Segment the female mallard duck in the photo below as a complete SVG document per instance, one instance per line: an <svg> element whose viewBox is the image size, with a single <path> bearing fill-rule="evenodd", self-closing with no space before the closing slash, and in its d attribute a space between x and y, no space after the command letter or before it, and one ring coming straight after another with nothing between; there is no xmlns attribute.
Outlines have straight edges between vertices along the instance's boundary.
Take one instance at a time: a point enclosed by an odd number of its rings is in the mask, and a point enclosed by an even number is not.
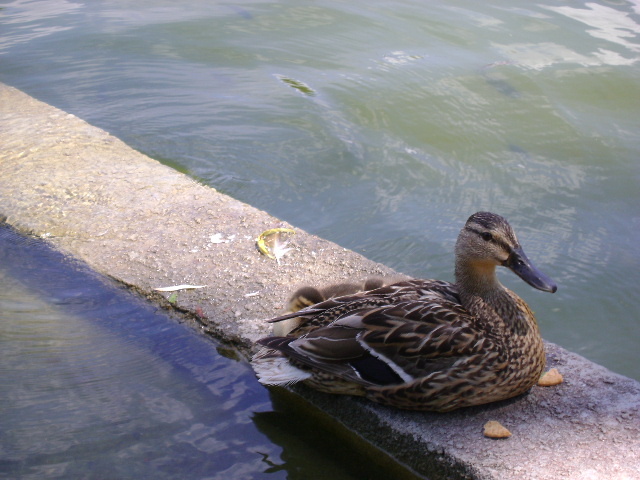
<svg viewBox="0 0 640 480"><path fill-rule="evenodd" d="M544 347L534 315L525 302L497 280L495 266L506 266L533 287L544 291L555 292L557 288L553 281L537 270L526 257L511 227L503 217L489 212L478 212L469 218L460 233L455 248L455 284L434 280L410 280L354 294L329 299L270 321L274 323L299 316L301 323L286 336L267 337L258 341L264 348L254 356L252 363L260 382L267 385L287 385L301 381L324 392L363 396L380 403L406 409L444 411L511 398L527 391L538 381L545 364Z"/></svg>

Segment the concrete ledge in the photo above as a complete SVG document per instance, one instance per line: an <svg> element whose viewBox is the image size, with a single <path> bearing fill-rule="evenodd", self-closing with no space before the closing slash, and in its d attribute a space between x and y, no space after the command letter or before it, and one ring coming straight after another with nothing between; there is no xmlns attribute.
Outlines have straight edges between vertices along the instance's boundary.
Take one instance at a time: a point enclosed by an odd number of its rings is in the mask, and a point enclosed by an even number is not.
<svg viewBox="0 0 640 480"><path fill-rule="evenodd" d="M197 315L209 331L248 354L252 341L270 332L264 320L282 311L286 298L295 287L307 283L321 285L348 278L396 274L386 267L299 230L293 241L295 248L280 265L258 253L254 240L262 230L289 225L259 210L221 194L129 148L119 140L77 118L34 99L13 88L0 83L0 215L20 231L47 238L57 248L88 263L95 270L136 288L143 294L162 302L154 287L183 284L208 285L205 289L179 292L176 306ZM528 395L514 400L446 414L434 414L396 411L355 398L332 396L297 387L294 391L421 475L434 479L640 479L640 383L609 371L555 345L547 343L548 367L557 367L565 377L565 384L549 388L535 387ZM487 420L498 420L514 434L507 440L490 440L482 437L482 427Z"/></svg>

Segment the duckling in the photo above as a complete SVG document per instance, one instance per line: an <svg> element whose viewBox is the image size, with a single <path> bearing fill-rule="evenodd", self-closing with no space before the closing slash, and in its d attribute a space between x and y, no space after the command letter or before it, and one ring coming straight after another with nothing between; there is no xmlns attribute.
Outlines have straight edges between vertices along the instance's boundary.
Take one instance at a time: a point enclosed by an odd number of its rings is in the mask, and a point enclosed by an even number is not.
<svg viewBox="0 0 640 480"><path fill-rule="evenodd" d="M378 403L404 409L448 412L455 409L507 399L525 393L538 381L545 365L544 346L534 314L522 299L499 282L495 270L499 265L508 268L534 288L552 293L557 290L556 284L534 266L525 254L512 228L502 216L487 212L478 212L470 216L459 234L455 249L455 283L436 280L408 280L370 290L327 299L269 321L278 322L297 317L300 323L285 336L274 336L261 339L257 343L263 347L252 359L252 364L260 382L266 385L286 385L301 382L324 392L362 396Z"/></svg>
<svg viewBox="0 0 640 480"><path fill-rule="evenodd" d="M305 308L335 297L339 297L354 294L363 291L372 290L381 287L386 283L392 283L378 276L365 279L363 282L355 283L343 283L335 284L320 288L309 286L304 286L296 290L289 300L288 305L288 311L292 313L299 311ZM273 336L282 336L286 335L301 324L302 319L295 317L290 318L274 323L273 332Z"/></svg>

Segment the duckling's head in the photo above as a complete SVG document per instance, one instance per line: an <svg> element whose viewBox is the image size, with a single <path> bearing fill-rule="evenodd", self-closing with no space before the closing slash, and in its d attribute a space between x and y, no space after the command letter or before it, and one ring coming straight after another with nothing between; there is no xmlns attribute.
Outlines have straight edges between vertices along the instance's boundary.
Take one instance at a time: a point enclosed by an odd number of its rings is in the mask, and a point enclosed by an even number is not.
<svg viewBox="0 0 640 480"><path fill-rule="evenodd" d="M510 269L530 285L542 291L555 292L557 288L556 284L533 265L523 251L511 226L502 216L488 212L477 212L469 217L457 240L455 251L456 255L456 281L471 289L492 288L497 280L495 276L495 266L504 266Z"/></svg>
<svg viewBox="0 0 640 480"><path fill-rule="evenodd" d="M326 299L320 290L311 286L304 286L295 291L289 300L288 309L291 312L296 312L305 308L321 302Z"/></svg>

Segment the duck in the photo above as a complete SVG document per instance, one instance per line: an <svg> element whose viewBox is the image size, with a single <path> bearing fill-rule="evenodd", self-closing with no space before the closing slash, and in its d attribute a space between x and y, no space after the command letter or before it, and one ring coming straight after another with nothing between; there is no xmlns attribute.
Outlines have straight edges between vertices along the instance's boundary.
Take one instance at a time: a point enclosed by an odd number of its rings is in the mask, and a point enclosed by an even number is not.
<svg viewBox="0 0 640 480"><path fill-rule="evenodd" d="M272 324L296 318L297 324L284 335L273 335L257 340L258 352L252 357L252 366L260 383L269 386L286 386L301 383L323 392L363 397L379 404L409 410L444 412L504 400L524 394L536 384L543 372L546 361L543 342L535 316L524 300L500 283L496 273L497 267L506 267L535 289L554 294L558 286L529 260L507 220L498 214L480 211L470 216L459 233L455 247L455 282L429 279L411 279L327 299L318 298L319 302L269 320Z"/></svg>
<svg viewBox="0 0 640 480"><path fill-rule="evenodd" d="M288 300L288 312L293 313L301 310L307 307L320 303L331 298L354 294L363 291L371 290L382 287L383 285L391 283L397 277L391 277L373 276L358 282L346 282L319 287L308 285L303 286L297 289ZM297 327L303 320L298 317L294 317L274 323L273 332L274 336L284 336Z"/></svg>
<svg viewBox="0 0 640 480"><path fill-rule="evenodd" d="M382 287L385 283L384 277L371 277L359 282L348 282L333 284L320 288L308 285L301 287L295 291L288 301L288 311L292 313L299 311L305 308L322 302L328 299L374 289Z"/></svg>

